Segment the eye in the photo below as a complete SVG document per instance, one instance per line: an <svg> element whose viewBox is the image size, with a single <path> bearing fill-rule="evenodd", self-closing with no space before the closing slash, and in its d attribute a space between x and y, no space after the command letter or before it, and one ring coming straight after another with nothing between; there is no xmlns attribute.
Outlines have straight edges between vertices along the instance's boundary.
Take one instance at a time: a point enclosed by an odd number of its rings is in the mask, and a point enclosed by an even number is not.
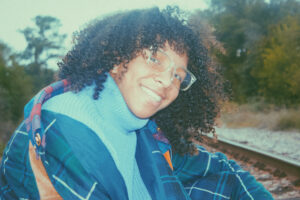
<svg viewBox="0 0 300 200"><path fill-rule="evenodd" d="M151 55L149 59L152 63L159 64L160 64L159 60L155 58L152 56Z"/></svg>
<svg viewBox="0 0 300 200"><path fill-rule="evenodd" d="M187 74L186 74L185 70L181 68L178 68L175 70L174 77L175 78L181 82L183 82L183 81L185 78Z"/></svg>
<svg viewBox="0 0 300 200"><path fill-rule="evenodd" d="M177 74L175 73L174 76L174 78L178 79L181 83L183 79L179 74Z"/></svg>

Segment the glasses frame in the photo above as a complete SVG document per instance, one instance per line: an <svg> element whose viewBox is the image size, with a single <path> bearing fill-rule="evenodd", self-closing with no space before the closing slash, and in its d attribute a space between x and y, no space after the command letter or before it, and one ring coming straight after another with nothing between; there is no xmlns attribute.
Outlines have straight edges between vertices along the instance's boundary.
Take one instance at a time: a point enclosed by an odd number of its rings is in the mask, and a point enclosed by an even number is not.
<svg viewBox="0 0 300 200"><path fill-rule="evenodd" d="M191 79L189 83L185 88L180 88L182 87L178 88L178 89L182 91L187 91L197 79L196 78L193 73L188 70L187 68L178 66L175 66L175 64L173 60L174 59L171 59L169 55L168 55L162 50L160 49L156 50L162 53L169 58L171 62L170 64L164 72L167 71L169 71L172 67L174 72L175 72L177 68L181 68L185 70L189 75L190 73ZM151 59L153 55L153 48L152 46L148 49L150 50L150 54L146 61L148 65L151 61L152 63ZM175 79L174 74L171 79L171 83L172 81L173 83L174 77ZM181 84L180 85L181 87Z"/></svg>

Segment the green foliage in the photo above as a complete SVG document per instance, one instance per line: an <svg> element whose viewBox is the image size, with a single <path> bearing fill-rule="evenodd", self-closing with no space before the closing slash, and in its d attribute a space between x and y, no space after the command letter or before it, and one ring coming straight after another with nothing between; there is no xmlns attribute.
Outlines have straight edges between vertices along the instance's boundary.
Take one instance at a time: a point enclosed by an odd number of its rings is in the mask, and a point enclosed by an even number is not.
<svg viewBox="0 0 300 200"><path fill-rule="evenodd" d="M270 4L262 0L211 0L211 7L204 11L195 13L191 18L194 21L201 19L204 21L208 21L214 32L215 37L222 45L210 51L213 55L223 67L225 78L230 81L232 87L234 100L240 103L245 103L254 98L263 98L268 102L283 105L300 104L299 89L300 85L299 60L300 43L299 45L300 2L296 0L271 0ZM204 26L198 26L199 33Z"/></svg>
<svg viewBox="0 0 300 200"><path fill-rule="evenodd" d="M23 66L18 65L14 60L13 55L7 55L11 53L9 49L5 44L0 43L0 47L1 51L0 52L0 103L1 101L0 111L1 113L0 120L11 120L16 122L22 117L23 113L23 108L25 104L33 94L32 91L32 81L29 75L26 74Z"/></svg>
<svg viewBox="0 0 300 200"><path fill-rule="evenodd" d="M21 31L27 42L27 46L23 53L18 56L14 53L2 42L0 42L0 146L6 142L15 128L22 118L24 106L35 93L54 80L54 71L46 68L47 66L47 61L53 58L58 58L66 35L59 34L58 29L60 25L59 20L55 18L47 16L38 16L34 18L35 23L35 27L28 27ZM18 63L24 63L24 61L28 61L25 66Z"/></svg>
<svg viewBox="0 0 300 200"><path fill-rule="evenodd" d="M54 78L55 71L51 69L44 68L40 68L39 65L35 65L34 63L27 65L24 70L27 75L30 75L32 82L33 87L32 90L34 94L38 92L43 88L51 83L55 81Z"/></svg>
<svg viewBox="0 0 300 200"><path fill-rule="evenodd" d="M215 56L222 65L224 69L225 78L230 81L232 87L234 100L241 102L245 102L248 98L257 94L257 85L256 78L250 73L252 68L252 60L249 59L249 54L253 49L253 44L261 39L264 31L264 25L259 18L265 16L265 4L263 0L250 1L242 0L228 0L230 1L213 0L212 2L211 9L207 13L207 18L215 29L214 33L216 37L223 45L224 50L220 51L217 50L214 52Z"/></svg>
<svg viewBox="0 0 300 200"><path fill-rule="evenodd" d="M6 143L15 128L17 124L23 116L23 107L33 95L32 86L32 80L30 76L25 73L24 67L17 64L15 60L15 56L5 44L0 42L0 148L1 152L2 145Z"/></svg>
<svg viewBox="0 0 300 200"><path fill-rule="evenodd" d="M27 42L27 47L21 55L17 55L10 50L4 43L0 42L0 145L6 142L13 131L22 118L24 105L28 102L31 97L43 87L54 81L54 71L50 69L47 69L47 61L53 58L59 58L63 43L66 35L59 34L58 30L60 26L59 20L53 17L47 16L38 16L34 18L35 23L35 27L28 27L20 31L24 36ZM24 63L27 61L26 66L18 64L20 63Z"/></svg>
<svg viewBox="0 0 300 200"><path fill-rule="evenodd" d="M278 104L288 103L289 104L295 104L300 102L300 15L296 16L288 16L277 24L270 27L269 33L262 42L262 47L263 51L261 55L263 63L261 67L254 72L259 79L260 93L268 100Z"/></svg>
<svg viewBox="0 0 300 200"><path fill-rule="evenodd" d="M7 78L10 80L8 90L9 91L10 103L12 117L11 119L16 122L23 116L23 108L24 106L33 95L33 93L32 78L24 72L24 66L14 65L10 67L9 67L7 71L8 71Z"/></svg>

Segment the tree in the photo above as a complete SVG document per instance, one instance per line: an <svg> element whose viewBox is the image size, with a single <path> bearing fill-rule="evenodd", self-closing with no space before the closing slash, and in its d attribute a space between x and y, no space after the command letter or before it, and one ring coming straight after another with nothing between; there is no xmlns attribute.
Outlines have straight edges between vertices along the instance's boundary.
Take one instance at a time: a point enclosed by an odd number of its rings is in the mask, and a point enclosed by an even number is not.
<svg viewBox="0 0 300 200"><path fill-rule="evenodd" d="M62 49L62 45L66 37L66 34L59 34L59 27L61 26L60 21L56 18L49 16L36 16L34 19L36 27L32 28L33 27L28 27L20 31L24 36L27 42L27 46L25 50L22 55L22 58L26 60L31 60L31 64L32 63L40 67L43 65L47 65L47 61L51 59L56 58L60 56L60 50Z"/></svg>
<svg viewBox="0 0 300 200"><path fill-rule="evenodd" d="M61 25L59 19L49 16L36 16L34 19L35 27L28 27L20 31L24 36L27 43L27 47L21 55L21 59L29 62L25 71L33 77L35 89L33 90L36 92L42 87L48 84L54 80L54 71L50 69L47 69L47 62L54 58L59 58L61 55L64 39L65 41L66 35L64 34L60 34L59 29Z"/></svg>
<svg viewBox="0 0 300 200"><path fill-rule="evenodd" d="M270 27L269 33L262 42L262 52L261 57L263 64L261 67L252 72L258 77L261 95L265 97L269 101L279 104L295 104L300 102L300 15L296 16L288 16L277 24Z"/></svg>
<svg viewBox="0 0 300 200"><path fill-rule="evenodd" d="M1 113L0 117L0 121L6 120L10 118L10 108L8 95L8 91L7 89L9 84L8 81L7 77L8 73L7 70L6 65L9 59L9 55L10 51L6 45L2 43L0 43L0 113Z"/></svg>
<svg viewBox="0 0 300 200"><path fill-rule="evenodd" d="M32 90L32 81L30 76L25 73L24 66L19 65L15 59L15 55L11 51L4 43L0 42L0 114L0 144L6 142L13 131L13 130L23 115L23 107L33 95Z"/></svg>
<svg viewBox="0 0 300 200"><path fill-rule="evenodd" d="M257 83L255 77L252 76L251 71L253 66L252 60L249 60L249 53L254 50L255 44L263 37L265 30L265 25L260 18L265 18L267 5L263 0L229 0L225 1L221 0L211 0L211 6L208 10L204 11L204 15L214 29L214 34L217 40L222 44L223 48L222 50L217 48L213 52L214 55L223 67L225 78L230 81L232 87L234 100L241 102L245 102L248 98L257 94ZM253 57L255 53L250 56Z"/></svg>
<svg viewBox="0 0 300 200"><path fill-rule="evenodd" d="M298 41L300 40L294 36L287 36L293 32L299 34L298 30L285 29L284 34L274 30L277 25L283 26L283 21L287 16L296 17L300 11L300 2L296 0L271 0L269 4L263 0L211 0L211 7L200 14L196 12L194 17L203 18L208 21L213 28L215 37L223 46L223 50L216 49L212 52L219 62L223 67L225 78L230 81L235 101L243 103L257 97L263 97L273 102L280 102L288 105L291 100L288 98L299 99L295 95L296 87L291 87L299 80L298 75L294 74L295 79L290 80L289 84L285 81L290 89L279 88L280 83L275 87L275 82L271 82L272 78L267 75L276 71L275 63L284 62L291 59L297 60L298 47L295 41L288 50L268 38L277 36L281 42L287 47L288 42L281 37L288 37ZM298 65L286 65L281 65L286 69L293 67L295 72ZM281 77L276 80L284 80L284 72L277 75ZM285 92L293 90L294 95L288 94ZM266 81L268 76L271 81ZM296 26L294 22L291 26ZM279 95L280 93L288 96ZM276 87L281 90L275 90ZM281 56L274 56L277 54Z"/></svg>
<svg viewBox="0 0 300 200"><path fill-rule="evenodd" d="M22 117L23 113L23 108L29 99L33 95L32 88L32 81L30 76L25 73L24 66L19 65L15 60L14 56L6 45L0 42L0 94L1 92L0 98L2 103L0 111L2 112L1 119L4 120L11 120L16 122Z"/></svg>

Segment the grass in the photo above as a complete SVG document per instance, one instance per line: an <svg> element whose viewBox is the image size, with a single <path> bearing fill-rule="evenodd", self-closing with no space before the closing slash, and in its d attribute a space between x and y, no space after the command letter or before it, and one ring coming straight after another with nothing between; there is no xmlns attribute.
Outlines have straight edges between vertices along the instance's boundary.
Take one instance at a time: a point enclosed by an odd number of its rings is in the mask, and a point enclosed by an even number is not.
<svg viewBox="0 0 300 200"><path fill-rule="evenodd" d="M282 130L283 131L296 131L300 132L300 107L292 109L280 108L273 105L270 105L259 102L254 103L250 104L239 105L231 102L224 105L221 114L221 121L226 127L233 128L256 127L256 128L265 129L276 131Z"/></svg>
<svg viewBox="0 0 300 200"><path fill-rule="evenodd" d="M296 130L300 131L300 109L296 110L292 110L287 113L280 118L277 123L277 127L276 125L275 130Z"/></svg>

